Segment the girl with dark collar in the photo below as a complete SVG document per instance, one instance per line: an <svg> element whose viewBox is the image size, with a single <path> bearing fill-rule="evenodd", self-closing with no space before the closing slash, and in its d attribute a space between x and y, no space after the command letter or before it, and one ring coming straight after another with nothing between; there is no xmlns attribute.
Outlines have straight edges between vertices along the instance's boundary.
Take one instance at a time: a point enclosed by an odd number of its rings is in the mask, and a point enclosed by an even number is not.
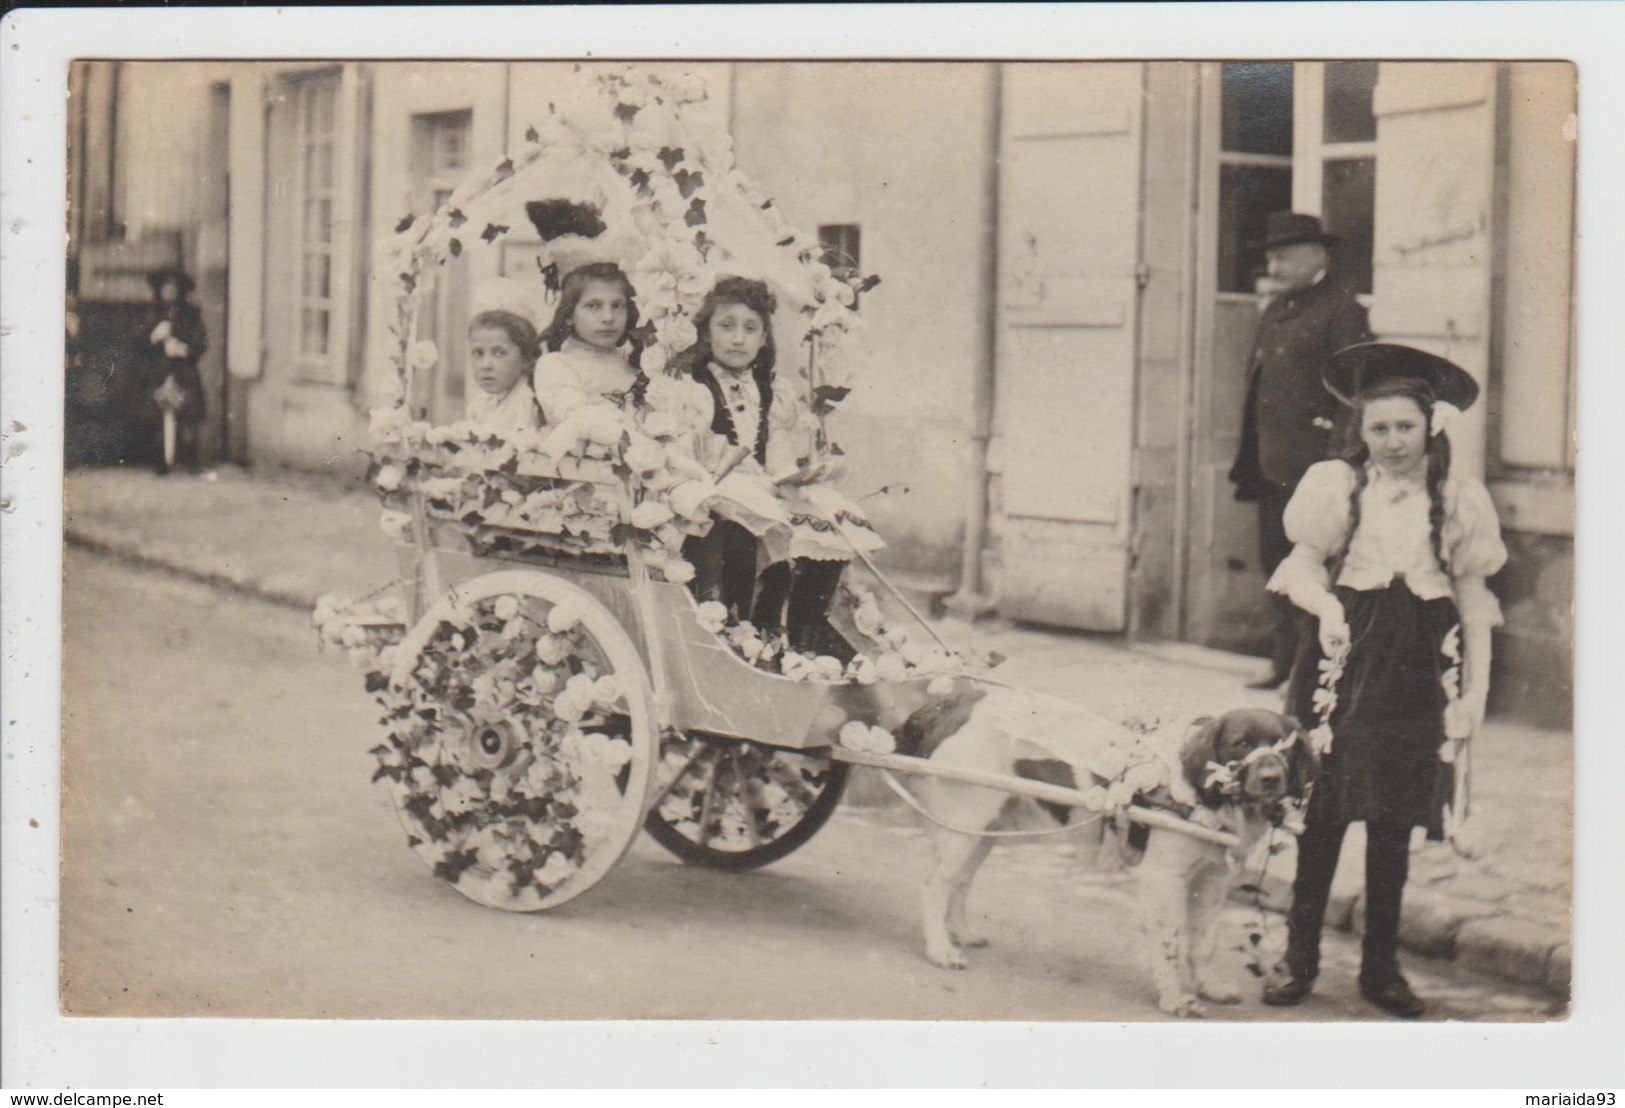
<svg viewBox="0 0 1625 1108"><path fill-rule="evenodd" d="M710 400L710 429L720 448L712 458L704 458L718 482L742 465L758 470L765 468L772 407L776 351L770 323L776 300L763 282L724 276L707 295L694 319L697 341L673 360L673 372L702 386ZM695 593L702 600L717 600L729 609L731 619L755 619L753 610L758 564L757 536L736 521L717 518L708 534L689 540L684 553L696 568Z"/></svg>

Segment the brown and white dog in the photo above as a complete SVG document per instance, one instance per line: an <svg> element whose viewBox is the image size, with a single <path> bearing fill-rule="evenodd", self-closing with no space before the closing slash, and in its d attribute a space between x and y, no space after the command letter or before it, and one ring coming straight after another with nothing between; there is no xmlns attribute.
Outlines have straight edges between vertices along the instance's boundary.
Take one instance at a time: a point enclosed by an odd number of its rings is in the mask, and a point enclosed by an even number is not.
<svg viewBox="0 0 1625 1108"><path fill-rule="evenodd" d="M1246 857L1281 819L1285 801L1304 799L1319 765L1297 720L1270 711L1246 708L1192 723L1179 744L1176 761L1162 754L1163 785L1155 785L1156 774L1128 778L1140 804L1165 808L1203 825L1236 833L1240 845L1233 850L1174 831L1132 828L1125 837L1136 847L1143 843L1138 896L1159 1007L1174 1016L1199 1016L1206 1010L1201 998L1226 1005L1242 999L1238 986L1214 973L1217 927L1224 898L1238 875L1237 859ZM1015 720L1043 728L1067 725L1066 712L1036 709L1026 716L1014 715L1007 704L999 711L979 694L969 694L917 711L898 732L900 751L929 757L938 764L1025 777L1083 789L1108 785L1108 776L1091 772L1087 740L1075 747L1084 753L1077 759L1034 758L1032 746L1012 733ZM941 823L927 822L936 860L921 889L926 955L939 968L965 969L965 947L982 944L967 933L966 900L975 874L995 840L964 831L996 829L1012 798L993 790L928 776L918 790L918 800ZM1082 728L1101 727L1101 721L1079 712ZM1065 810L1043 805L1064 820Z"/></svg>

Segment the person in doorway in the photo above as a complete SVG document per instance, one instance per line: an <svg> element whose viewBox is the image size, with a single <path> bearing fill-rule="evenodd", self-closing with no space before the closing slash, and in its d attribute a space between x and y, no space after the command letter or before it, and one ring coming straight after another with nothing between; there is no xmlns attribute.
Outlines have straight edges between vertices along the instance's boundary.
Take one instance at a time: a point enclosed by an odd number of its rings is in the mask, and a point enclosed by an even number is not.
<svg viewBox="0 0 1625 1108"><path fill-rule="evenodd" d="M171 423L173 430L166 430L156 468L159 475L167 474L173 464L182 464L195 474L200 468L199 430L206 413L205 395L198 364L209 343L200 310L187 299L195 286L191 277L177 268L149 272L147 279L154 300L139 343L148 367L148 393L161 421Z"/></svg>
<svg viewBox="0 0 1625 1108"><path fill-rule="evenodd" d="M1317 723L1309 736L1325 756L1300 835L1287 954L1266 980L1262 999L1273 1006L1296 1005L1307 996L1318 973L1321 930L1346 828L1356 820L1366 823L1365 926L1359 984L1363 996L1388 1012L1413 1019L1425 1009L1397 967L1398 930L1413 827L1424 826L1433 839L1444 837L1444 800L1451 795L1454 744L1469 739L1482 724L1489 685L1491 632L1501 612L1485 583L1507 560L1493 503L1481 482L1451 474L1446 419L1474 403L1479 387L1466 372L1442 358L1392 343L1365 343L1341 350L1326 366L1325 387L1351 410L1355 430L1345 457L1309 466L1285 510L1284 527L1293 549L1271 577L1269 588L1315 619L1315 633L1305 636L1292 672L1286 706L1298 719Z"/></svg>
<svg viewBox="0 0 1625 1108"><path fill-rule="evenodd" d="M1236 485L1237 500L1258 502L1260 565L1267 580L1292 549L1282 526L1283 511L1307 468L1329 456L1336 401L1321 387L1320 374L1333 352L1370 338L1366 313L1353 294L1330 278L1331 249L1336 241L1314 216L1283 212L1268 217L1265 246L1268 270L1267 304L1262 313L1251 355L1240 448L1228 478ZM1288 601L1273 596L1274 622L1270 671L1250 687L1274 689L1286 683L1298 641L1299 619Z"/></svg>

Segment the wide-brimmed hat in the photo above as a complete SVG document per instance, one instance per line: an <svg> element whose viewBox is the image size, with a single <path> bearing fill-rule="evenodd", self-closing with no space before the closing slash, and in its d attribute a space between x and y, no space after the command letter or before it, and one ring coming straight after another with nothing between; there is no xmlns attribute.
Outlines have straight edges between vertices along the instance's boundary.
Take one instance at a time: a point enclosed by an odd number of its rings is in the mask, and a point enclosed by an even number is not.
<svg viewBox="0 0 1625 1108"><path fill-rule="evenodd" d="M1339 241L1337 236L1325 232L1320 219L1316 216L1291 212L1275 212L1268 215L1264 245L1265 250L1302 243L1314 242L1329 246Z"/></svg>
<svg viewBox="0 0 1625 1108"><path fill-rule="evenodd" d="M176 283L178 295L185 296L196 288L194 279L178 267L169 267L149 271L146 275L146 280L155 297L160 293L165 283L172 281Z"/></svg>
<svg viewBox="0 0 1625 1108"><path fill-rule="evenodd" d="M1323 386L1347 406L1355 406L1361 397L1382 382L1392 379L1409 379L1421 381L1429 387L1435 400L1445 402L1464 412L1476 401L1481 388L1471 375L1447 359L1404 345L1382 342L1365 342L1346 347L1333 354L1322 372Z"/></svg>

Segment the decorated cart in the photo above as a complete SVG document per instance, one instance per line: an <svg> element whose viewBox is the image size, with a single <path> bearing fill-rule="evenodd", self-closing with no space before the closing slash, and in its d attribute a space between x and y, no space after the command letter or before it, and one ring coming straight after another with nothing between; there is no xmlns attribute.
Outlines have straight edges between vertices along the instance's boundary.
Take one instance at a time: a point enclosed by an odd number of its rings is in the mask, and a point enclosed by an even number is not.
<svg viewBox="0 0 1625 1108"><path fill-rule="evenodd" d="M738 870L767 864L802 846L833 814L853 763L941 776L1098 811L1118 810L1160 778L1107 738L1089 737L1083 789L943 767L897 750L896 729L988 677L932 636L921 641L889 626L877 596L853 587L841 593L831 618L852 651L849 660L803 654L691 595L683 541L709 527L707 474L688 462L662 409L662 370L694 339L693 313L718 274L766 280L778 295L778 373L821 415L847 393L844 338L856 328L855 295L876 282L832 273L817 242L789 227L775 205L739 172L699 80L624 67L583 77L584 94L570 106L553 105L527 134L526 149L463 185L428 219L403 219L380 264L396 303L391 401L373 414L373 478L384 501L383 527L397 545L402 578L369 598L324 601L315 615L324 639L352 651L382 709L387 738L374 752L411 847L458 892L495 909L547 909L587 891L617 863L642 828L685 862ZM647 388L635 401L591 407L557 425L499 436L469 422L432 423L434 381L448 359L428 333L437 288L457 278L457 259L486 248L520 254L539 298L546 298L575 239L618 254L636 289ZM593 213L553 239L516 246L515 227L540 208ZM1132 815L1224 842L1229 837L1148 809ZM814 450L836 451L819 430Z"/></svg>

